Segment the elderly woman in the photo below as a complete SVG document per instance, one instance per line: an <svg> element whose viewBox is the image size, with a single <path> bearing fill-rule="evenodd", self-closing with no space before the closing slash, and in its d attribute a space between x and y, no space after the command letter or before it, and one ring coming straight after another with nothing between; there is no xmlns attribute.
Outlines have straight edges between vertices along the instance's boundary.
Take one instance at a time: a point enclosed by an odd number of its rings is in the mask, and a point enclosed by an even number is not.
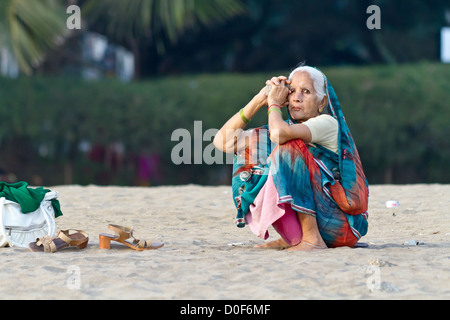
<svg viewBox="0 0 450 320"><path fill-rule="evenodd" d="M288 248L288 250L313 250L344 246L354 247L358 241L367 231L368 184L363 172L360 159L334 90L324 74L317 69L307 66L301 66L292 71L288 79L282 76L272 78L250 102L225 123L214 139L215 146L224 152L235 153L232 183L234 201L238 212L237 217L238 228L247 225L258 237L268 239L268 229L271 225L282 238L257 246L263 248ZM267 105L268 125L250 130L243 130L255 114ZM287 106L288 120L284 122L282 109Z"/></svg>

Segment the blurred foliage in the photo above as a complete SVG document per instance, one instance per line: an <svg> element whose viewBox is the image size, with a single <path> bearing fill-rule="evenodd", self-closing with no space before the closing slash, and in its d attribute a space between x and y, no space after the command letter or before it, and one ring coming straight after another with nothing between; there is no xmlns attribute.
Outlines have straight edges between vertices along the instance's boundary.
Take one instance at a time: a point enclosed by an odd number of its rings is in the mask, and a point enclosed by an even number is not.
<svg viewBox="0 0 450 320"><path fill-rule="evenodd" d="M144 40L149 40L160 55L165 52L165 39L173 44L186 29L192 29L198 25L208 26L216 22L222 22L231 17L245 12L244 5L238 0L135 0L131 1L115 0L19 0L0 0L0 49L4 47L12 50L22 72L26 74L31 74L35 68L39 67L45 58L52 59L51 49L60 49L66 38L74 34L66 25L67 14L66 9L70 4L82 5L82 17L94 29L99 28L112 39L124 42L133 52L138 63L140 55L139 48Z"/></svg>
<svg viewBox="0 0 450 320"><path fill-rule="evenodd" d="M180 36L188 29L194 29L199 25L209 26L216 22L223 22L231 17L245 12L243 3L239 0L170 0L136 0L132 1L112 0L84 0L83 5L83 15L90 23L94 24L94 28L99 28L112 39L127 42L131 39L135 41L142 39L151 39L160 53L164 53L165 45L163 39L167 38L171 43L175 43Z"/></svg>
<svg viewBox="0 0 450 320"><path fill-rule="evenodd" d="M450 9L448 0L425 1L421 0L325 0L317 1L291 0L242 0L246 7L246 14L236 16L221 24L202 26L185 32L176 43L167 43L164 54L159 54L155 43L139 37L140 77L185 73L214 72L270 72L291 68L304 59L308 65L330 66L347 64L358 65L406 63L439 60L440 29L450 23L445 17L446 10ZM381 10L381 30L369 30L366 25L369 15L365 12L370 5L378 5ZM91 29L101 32L105 30L105 25L93 23ZM125 46L131 47L125 42L121 42Z"/></svg>
<svg viewBox="0 0 450 320"><path fill-rule="evenodd" d="M106 35L111 42L124 46L134 53L137 79L159 75L207 72L271 72L292 67L304 59L307 64L325 66L346 64L359 65L407 63L439 60L440 29L450 24L448 0L425 1L421 0L322 0L318 2L299 0L137 0L130 1L113 0L1 0L0 5L0 42L21 49L13 50L17 58L28 64L24 69L29 73L42 59L42 52L51 47L62 36L68 14L62 9L70 3L76 3L81 7L84 24L82 30L70 33L73 38L87 31L97 32ZM369 30L366 25L369 14L365 11L372 4L379 5L381 12L381 30ZM61 60L61 56L75 60L72 46L60 46L47 54L47 61L54 64ZM70 63L65 62L51 70L52 74L63 74ZM50 70L41 65L39 73L49 74ZM41 54L34 56L34 46L39 45ZM21 32L12 34L12 26L19 26Z"/></svg>
<svg viewBox="0 0 450 320"><path fill-rule="evenodd" d="M112 80L89 82L67 77L22 77L16 80L0 78L0 154L0 168L15 173L18 179L32 182L39 175L43 184L50 185L65 183L86 183L136 185L137 168L136 159L140 154L151 152L161 155L163 184L191 183L212 184L230 182L230 165L174 165L171 160L171 149L180 142L170 140L174 130L185 127L192 135L192 144L201 142L203 149L213 140L202 141L203 137L194 135L194 121L201 120L202 134L209 128L219 129L223 123L249 101L270 76L290 73L286 70L282 72L249 74L208 74L168 77L126 84ZM346 67L322 68L335 88L361 156L369 183L409 183L422 182L449 183L448 163L450 159L449 125L450 110L448 106L450 65L422 63L400 66ZM105 147L118 142L122 143L125 149L125 158L118 166L92 160L79 146L83 143ZM266 112L261 112L251 121L252 128L266 123Z"/></svg>
<svg viewBox="0 0 450 320"><path fill-rule="evenodd" d="M47 51L64 42L64 37L68 35L68 30L66 26L66 18L65 9L58 0L41 0L37 1L21 0L0 0L0 48L6 47L12 50L21 70L27 74L31 74L34 67L38 66L44 59Z"/></svg>

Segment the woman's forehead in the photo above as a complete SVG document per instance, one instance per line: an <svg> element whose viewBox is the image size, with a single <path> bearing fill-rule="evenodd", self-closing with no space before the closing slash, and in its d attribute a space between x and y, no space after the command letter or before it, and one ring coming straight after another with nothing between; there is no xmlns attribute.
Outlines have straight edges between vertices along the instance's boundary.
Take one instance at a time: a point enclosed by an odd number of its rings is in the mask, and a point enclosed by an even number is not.
<svg viewBox="0 0 450 320"><path fill-rule="evenodd" d="M294 73L291 78L291 86L312 86L314 85L313 80L309 74L308 72L302 71L298 71Z"/></svg>

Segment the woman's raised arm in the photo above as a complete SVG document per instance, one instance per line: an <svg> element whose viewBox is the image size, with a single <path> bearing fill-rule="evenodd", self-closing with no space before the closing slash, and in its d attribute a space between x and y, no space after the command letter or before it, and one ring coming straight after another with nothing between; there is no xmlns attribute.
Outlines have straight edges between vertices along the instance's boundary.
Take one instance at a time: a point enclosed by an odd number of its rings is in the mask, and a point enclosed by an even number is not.
<svg viewBox="0 0 450 320"><path fill-rule="evenodd" d="M247 105L229 119L222 127L216 135L213 142L216 148L226 153L232 153L238 151L239 140L241 142L245 127L252 118L261 108L267 104L266 87L263 87L260 91ZM245 147L245 145L239 148L240 149Z"/></svg>

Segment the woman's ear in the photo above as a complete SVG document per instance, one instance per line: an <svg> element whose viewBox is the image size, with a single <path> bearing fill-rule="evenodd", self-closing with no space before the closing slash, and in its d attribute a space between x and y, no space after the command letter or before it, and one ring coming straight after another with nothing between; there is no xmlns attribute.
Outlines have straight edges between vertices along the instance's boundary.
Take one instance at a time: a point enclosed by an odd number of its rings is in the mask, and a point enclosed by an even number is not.
<svg viewBox="0 0 450 320"><path fill-rule="evenodd" d="M324 110L328 103L328 97L326 96L324 96L320 105L319 109L319 113L322 113L323 109Z"/></svg>

